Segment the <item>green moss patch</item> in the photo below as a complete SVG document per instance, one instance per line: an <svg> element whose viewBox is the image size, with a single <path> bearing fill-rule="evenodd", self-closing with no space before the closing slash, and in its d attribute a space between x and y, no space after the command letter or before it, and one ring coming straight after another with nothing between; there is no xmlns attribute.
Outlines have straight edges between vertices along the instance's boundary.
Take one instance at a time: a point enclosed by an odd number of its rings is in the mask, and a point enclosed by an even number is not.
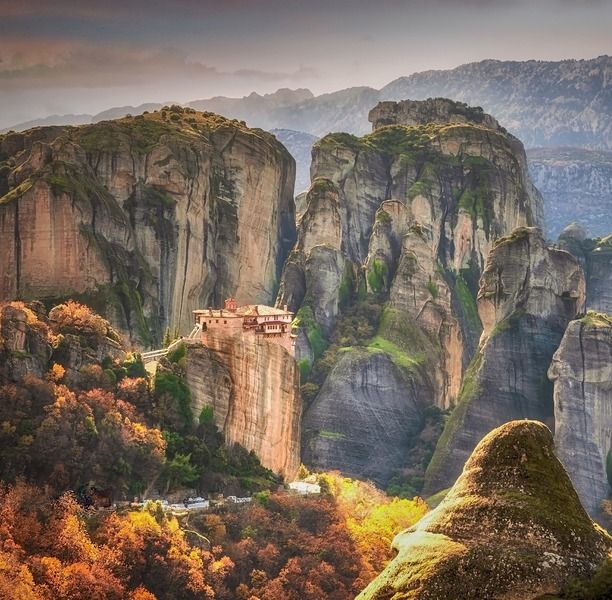
<svg viewBox="0 0 612 600"><path fill-rule="evenodd" d="M327 347L328 344L323 335L320 327L316 321L314 315L312 308L308 305L303 305L298 311L294 319L293 324L294 327L301 327L305 330L310 346L315 358L321 356Z"/></svg>
<svg viewBox="0 0 612 600"><path fill-rule="evenodd" d="M7 192L4 196L0 197L0 205L5 205L14 202L20 198L32 188L34 181L32 178L28 178L16 187Z"/></svg>

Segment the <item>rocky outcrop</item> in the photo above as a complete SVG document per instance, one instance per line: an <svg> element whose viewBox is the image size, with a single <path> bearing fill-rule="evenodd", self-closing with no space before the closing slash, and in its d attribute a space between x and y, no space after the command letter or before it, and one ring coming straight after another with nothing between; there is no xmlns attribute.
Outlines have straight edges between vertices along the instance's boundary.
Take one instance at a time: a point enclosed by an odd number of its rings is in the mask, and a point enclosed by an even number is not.
<svg viewBox="0 0 612 600"><path fill-rule="evenodd" d="M490 432L478 445L465 465L463 472L440 505L411 528L397 535L392 544L399 554L372 583L358 596L358 600L386 600L390 598L409 598L415 600L439 600L443 598L457 598L479 600L526 600L544 594L558 592L563 585L577 577L589 577L612 550L612 538L589 520L563 467L554 454L553 435L544 424L532 421L512 421Z"/></svg>
<svg viewBox="0 0 612 600"><path fill-rule="evenodd" d="M177 107L167 107L158 112L75 128L46 128L0 137L0 234L5 246L0 258L0 297L43 298L79 297L130 335L131 342L146 346L159 341L165 330L185 332L191 328L193 309L221 303L225 297L233 296L242 302L271 302L277 289L282 264L294 241L293 159L271 134L247 128L242 123Z"/></svg>
<svg viewBox="0 0 612 600"><path fill-rule="evenodd" d="M305 415L303 423L303 462L324 469L337 469L347 476L362 478L374 481L384 487L395 474L405 465L411 439L421 428L421 408L419 404L422 391L419 380L407 370L395 364L389 355L375 347L344 351L312 405Z"/></svg>
<svg viewBox="0 0 612 600"><path fill-rule="evenodd" d="M48 367L53 351L51 332L45 320L41 320L33 310L22 303L14 302L0 306L0 379L12 381L21 381L27 375L42 378Z"/></svg>
<svg viewBox="0 0 612 600"><path fill-rule="evenodd" d="M393 394L404 403L407 416L433 404L445 409L456 404L463 373L476 349L481 328L475 302L478 279L494 240L518 226L538 224L541 216L541 198L528 179L524 151L519 141L505 132L490 115L443 98L422 103L385 104L373 110L374 132L359 139L347 134L330 134L314 145L311 172L312 182L298 226L298 240L284 268L277 304L287 304L296 312L299 329L298 359L307 363L321 355L328 343L333 346L323 362L333 367L315 402L305 410L303 451L306 461L315 468L346 468L356 475L369 468L351 456L342 458L344 444L338 437L321 436L315 432L337 431L331 413L334 396L354 396L357 404L367 406L378 398L380 425L395 431L392 415L398 401L389 402ZM365 372L383 372L395 391L381 393L372 377L356 379L349 392L339 364L359 363ZM408 371L409 393L391 368L382 365L382 359L347 349L338 363L337 345L381 351ZM385 305L382 321L364 323L353 316L364 301ZM363 409L346 425L360 432L369 426ZM379 481L385 481L400 462L393 460L382 466ZM346 438L361 436L365 447L377 452L372 439L346 430ZM402 315L400 328L388 327L389 315ZM385 441L385 452L393 455L397 449ZM346 323L343 334L336 333L341 323Z"/></svg>
<svg viewBox="0 0 612 600"><path fill-rule="evenodd" d="M472 361L464 378L458 404L448 421L427 471L424 491L427 495L446 488L456 479L469 455L481 438L494 428L507 421L523 418L537 419L554 427L552 390L546 374L553 355L560 343L567 324L583 309L585 297L585 282L583 272L577 260L567 252L547 247L540 231L534 228L521 228L498 241L490 254L481 279L478 297L478 310L483 326L480 349Z"/></svg>
<svg viewBox="0 0 612 600"><path fill-rule="evenodd" d="M294 359L282 346L258 337L243 335L241 331L231 334L226 331L217 332L208 331L207 348L191 345L187 346L186 377L191 393L193 414L197 416L206 405L212 407L215 424L223 434L228 444L238 443L248 450L253 450L264 466L290 480L295 475L300 464L300 422L302 410L299 388L299 373Z"/></svg>
<svg viewBox="0 0 612 600"><path fill-rule="evenodd" d="M612 314L612 234L602 238L588 238L583 227L576 223L572 223L561 232L557 243L560 248L569 252L577 258L585 271L587 286L587 295L586 308L598 312Z"/></svg>
<svg viewBox="0 0 612 600"><path fill-rule="evenodd" d="M527 150L527 154L530 174L536 186L542 194L545 203L546 231L551 238L556 238L569 223L577 221L586 227L591 236L600 236L609 234L612 230L612 152L592 151L580 148L540 148Z"/></svg>
<svg viewBox="0 0 612 600"><path fill-rule="evenodd" d="M612 443L612 317L590 311L583 318L571 322L554 357L548 373L554 385L555 443L558 456L570 475L583 505L594 518L599 514L601 502L611 493L606 473L606 461L611 451Z"/></svg>
<svg viewBox="0 0 612 600"><path fill-rule="evenodd" d="M368 118L374 129L389 125L404 125L409 126L424 125L429 123L446 124L464 124L469 123L482 125L489 129L502 131L501 125L491 116L485 113L481 107L471 107L464 103L444 98L429 98L421 101L411 100L404 100L396 102L388 101L381 102L369 112Z"/></svg>

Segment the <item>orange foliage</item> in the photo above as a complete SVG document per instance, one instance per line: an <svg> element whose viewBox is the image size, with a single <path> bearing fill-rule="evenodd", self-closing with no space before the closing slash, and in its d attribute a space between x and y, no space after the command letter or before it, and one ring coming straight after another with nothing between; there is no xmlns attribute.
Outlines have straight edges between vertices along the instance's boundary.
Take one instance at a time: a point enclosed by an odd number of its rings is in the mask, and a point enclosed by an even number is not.
<svg viewBox="0 0 612 600"><path fill-rule="evenodd" d="M0 488L0 598L14 598L18 600L152 600L156 598L172 600L212 600L216 597L214 589L223 589L224 581L233 565L229 558L194 548L187 543L177 522L156 511L145 510L121 515L114 514L102 519L88 516L69 494L52 503L38 488L21 483Z"/></svg>
<svg viewBox="0 0 612 600"><path fill-rule="evenodd" d="M104 318L96 314L87 306L71 300L61 304L56 306L49 312L49 319L59 333L71 333L83 335L88 335L96 337L104 337L113 331L110 325Z"/></svg>
<svg viewBox="0 0 612 600"><path fill-rule="evenodd" d="M48 375L49 379L54 382L58 383L64 378L65 374L65 368L61 365L57 363L53 363Z"/></svg>

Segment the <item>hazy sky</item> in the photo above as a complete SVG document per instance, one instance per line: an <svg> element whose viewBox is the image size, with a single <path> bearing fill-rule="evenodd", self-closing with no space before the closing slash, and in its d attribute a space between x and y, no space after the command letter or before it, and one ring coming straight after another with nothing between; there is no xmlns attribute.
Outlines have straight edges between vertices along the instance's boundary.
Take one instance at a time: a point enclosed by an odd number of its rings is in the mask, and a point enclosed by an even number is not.
<svg viewBox="0 0 612 600"><path fill-rule="evenodd" d="M612 0L166 0L0 0L0 128L29 119L59 113L95 113L112 106L171 100L184 101L218 95L242 96L252 91L270 92L282 87L307 87L317 94L354 85L380 87L399 76L422 70L446 68L485 58L512 59L539 59L588 58L612 53Z"/></svg>

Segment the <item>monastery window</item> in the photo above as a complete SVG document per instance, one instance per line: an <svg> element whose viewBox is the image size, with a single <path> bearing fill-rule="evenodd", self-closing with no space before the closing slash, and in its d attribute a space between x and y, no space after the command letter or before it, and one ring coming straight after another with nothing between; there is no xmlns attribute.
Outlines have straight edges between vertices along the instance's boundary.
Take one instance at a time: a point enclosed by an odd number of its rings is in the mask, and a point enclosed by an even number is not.
<svg viewBox="0 0 612 600"><path fill-rule="evenodd" d="M217 319L214 321L217 323L219 323L219 320Z"/></svg>
<svg viewBox="0 0 612 600"><path fill-rule="evenodd" d="M227 320L224 320L224 324L227 324Z"/></svg>

